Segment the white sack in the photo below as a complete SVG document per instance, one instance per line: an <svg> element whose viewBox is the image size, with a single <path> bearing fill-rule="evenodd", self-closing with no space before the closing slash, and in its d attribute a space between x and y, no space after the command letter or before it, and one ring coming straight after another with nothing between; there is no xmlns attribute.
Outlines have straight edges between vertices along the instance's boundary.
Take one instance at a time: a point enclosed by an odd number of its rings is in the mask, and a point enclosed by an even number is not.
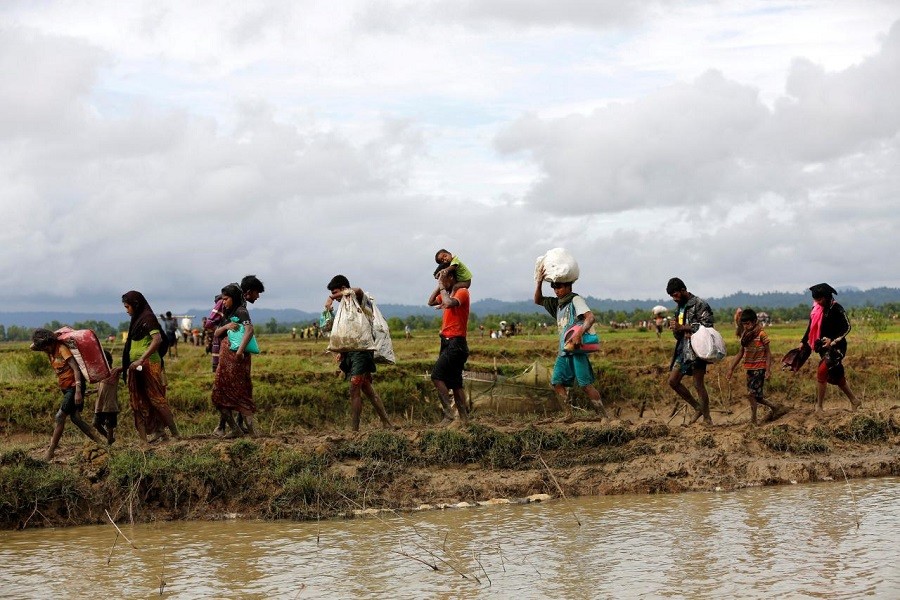
<svg viewBox="0 0 900 600"><path fill-rule="evenodd" d="M690 340L691 347L698 359L712 363L718 362L725 358L726 354L726 348L724 340L721 334L713 328L707 327L701 325L696 333L692 334Z"/></svg>
<svg viewBox="0 0 900 600"><path fill-rule="evenodd" d="M388 364L396 364L396 357L394 352L388 323L375 303L375 299L371 295L367 294L373 314L372 325L374 336L375 349L374 358L377 363Z"/></svg>
<svg viewBox="0 0 900 600"><path fill-rule="evenodd" d="M538 281L538 277L542 266L544 270L544 281L570 283L578 279L580 274L578 265L574 257L566 250L562 248L553 248L544 255L537 258L535 266L535 281Z"/></svg>
<svg viewBox="0 0 900 600"><path fill-rule="evenodd" d="M351 291L342 297L339 308L336 312L332 328L328 346L326 350L330 352L343 352L375 349L375 343L371 319L362 308L356 298L356 294Z"/></svg>

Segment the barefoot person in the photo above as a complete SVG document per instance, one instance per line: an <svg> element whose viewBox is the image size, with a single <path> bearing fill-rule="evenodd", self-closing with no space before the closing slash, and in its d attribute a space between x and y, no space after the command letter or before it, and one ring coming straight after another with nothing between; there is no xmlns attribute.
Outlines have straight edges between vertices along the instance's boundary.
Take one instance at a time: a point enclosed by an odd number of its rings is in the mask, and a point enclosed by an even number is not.
<svg viewBox="0 0 900 600"><path fill-rule="evenodd" d="M814 302L807 328L802 338L799 350L808 345L821 356L817 370L816 411L822 411L827 384L836 385L848 399L853 410L859 409L861 403L852 392L846 380L843 359L846 354L847 346L846 337L851 329L850 321L843 307L833 299L837 292L828 283L820 283L809 288Z"/></svg>
<svg viewBox="0 0 900 600"><path fill-rule="evenodd" d="M253 326L244 301L244 294L240 287L235 283L225 286L221 291L223 310L222 320L212 334L220 341L220 356L214 379L211 401L231 430L226 437L241 437L245 432L234 419L234 410L243 416L246 432L255 435L254 415L256 410L253 394L251 375L251 354L245 350L253 335ZM236 349L232 349L227 335L229 331L238 330L242 324L244 328L244 334Z"/></svg>
<svg viewBox="0 0 900 600"><path fill-rule="evenodd" d="M577 383L585 392L595 410L603 417L608 417L599 392L594 385L595 377L588 355L567 349L581 345L583 333L590 332L595 320L592 312L583 298L573 291L573 282L550 282L555 297L545 297L542 293L542 285L545 275L543 268L539 272L533 299L535 304L543 306L552 317L556 318L559 338L557 356L551 379L551 384L565 412L565 421L570 423L573 419L572 409L568 397L567 390ZM581 329L567 342L564 337L567 330L576 323L581 323Z"/></svg>
<svg viewBox="0 0 900 600"><path fill-rule="evenodd" d="M119 413L118 388L122 369L118 367L112 367L113 358L110 352L104 351L107 361L110 366L110 376L99 382L97 399L95 405L95 414L92 424L99 433L105 437L110 445L114 442L115 438L114 432L117 426Z"/></svg>
<svg viewBox="0 0 900 600"><path fill-rule="evenodd" d="M384 428L393 428L383 404L373 386L373 375L376 371L376 365L374 355L374 350L362 350L338 353L339 367L350 383L351 426L354 433L359 431L362 408L362 398L363 394L369 399ZM334 276L326 286L330 293L324 305L325 309L333 313L333 305L336 300L340 302L345 295L355 294L355 298L371 321L372 310L370 301L361 288L352 288L347 277L339 274Z"/></svg>
<svg viewBox="0 0 900 600"><path fill-rule="evenodd" d="M99 444L103 442L83 419L80 414L83 407L83 401L85 386L84 378L70 349L57 339L55 333L46 329L36 329L32 337L31 350L45 352L56 374L63 399L59 409L55 416L55 424L50 443L45 455L46 460L52 459L57 448L65 426L66 416L70 417L73 423L88 437Z"/></svg>
<svg viewBox="0 0 900 600"><path fill-rule="evenodd" d="M690 345L690 338L701 326L712 327L714 323L713 313L708 303L704 300L687 291L685 284L680 278L672 277L667 284L666 292L677 304L676 313L670 322L670 327L676 339L676 345L671 363L668 384L678 395L694 409L695 413L690 422L693 423L702 417L706 424L712 423L709 411L709 398L705 385L706 363L696 358ZM697 402L682 381L685 375L692 377L698 397Z"/></svg>
<svg viewBox="0 0 900 600"><path fill-rule="evenodd" d="M772 367L772 358L769 337L760 324L756 313L752 308L743 309L737 318L741 328L740 344L741 348L731 365L727 378L730 382L738 365L742 363L746 372L748 396L751 412L750 422L752 426L757 424L757 404L763 404L772 410L766 420L773 421L788 412L784 407L766 400L764 396L764 382L770 378Z"/></svg>
<svg viewBox="0 0 900 600"><path fill-rule="evenodd" d="M468 406L463 384L463 371L469 352L467 341L467 332L470 302L469 292L467 288L457 286L458 281L456 272L451 270L440 275L438 286L429 297L428 305L443 309L440 337L441 341L439 355L432 370L431 379L437 391L442 407L444 417L441 422L442 427L451 424L455 418L450 397L451 391L461 425L468 423Z"/></svg>
<svg viewBox="0 0 900 600"><path fill-rule="evenodd" d="M131 319L127 338L123 351L122 365L125 373L135 425L140 440L146 443L148 434L155 436L152 441L164 435L163 426L168 427L174 437L179 439L179 433L173 415L166 398L166 383L163 359L167 344L163 343L163 329L142 293L132 290L122 295L122 303Z"/></svg>

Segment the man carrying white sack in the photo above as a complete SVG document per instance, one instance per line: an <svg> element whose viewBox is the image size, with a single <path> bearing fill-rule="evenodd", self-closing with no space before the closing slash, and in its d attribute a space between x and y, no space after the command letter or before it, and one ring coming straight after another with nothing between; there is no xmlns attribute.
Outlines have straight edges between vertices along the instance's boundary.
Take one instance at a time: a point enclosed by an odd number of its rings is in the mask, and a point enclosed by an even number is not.
<svg viewBox="0 0 900 600"><path fill-rule="evenodd" d="M608 417L601 400L600 393L594 386L595 377L588 357L585 353L574 352L568 349L581 346L583 334L590 331L594 323L594 316L582 297L572 291L572 282L550 282L556 297L546 297L542 295L542 284L546 276L543 264L538 270L534 300L535 304L541 305L556 319L559 333L558 354L552 373L551 384L565 411L564 423L574 421L571 405L568 400L567 389L576 383L583 388L593 406L602 417ZM565 337L566 331L578 321L582 327L567 341Z"/></svg>

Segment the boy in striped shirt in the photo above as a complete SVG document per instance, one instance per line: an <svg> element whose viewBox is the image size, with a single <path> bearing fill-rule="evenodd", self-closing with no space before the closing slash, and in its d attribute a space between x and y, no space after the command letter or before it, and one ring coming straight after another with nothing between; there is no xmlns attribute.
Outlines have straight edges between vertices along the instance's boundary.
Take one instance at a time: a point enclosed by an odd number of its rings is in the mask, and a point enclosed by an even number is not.
<svg viewBox="0 0 900 600"><path fill-rule="evenodd" d="M772 403L764 399L764 381L770 378L772 365L772 357L768 336L759 323L756 312L749 308L743 310L740 316L741 336L741 346L740 351L734 359L727 377L731 380L734 372L738 365L742 362L747 375L747 387L751 413L751 425L757 425L757 405L762 404L772 409L766 421L773 421L785 414L788 410L780 405Z"/></svg>

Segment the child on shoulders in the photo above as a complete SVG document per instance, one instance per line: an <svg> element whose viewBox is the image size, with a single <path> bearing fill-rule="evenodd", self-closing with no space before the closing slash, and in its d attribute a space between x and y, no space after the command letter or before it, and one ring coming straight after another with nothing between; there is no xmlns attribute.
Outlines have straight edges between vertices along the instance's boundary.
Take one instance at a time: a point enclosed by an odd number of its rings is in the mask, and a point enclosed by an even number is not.
<svg viewBox="0 0 900 600"><path fill-rule="evenodd" d="M435 279L440 279L442 274L451 272L455 274L457 281L454 285L451 293L461 288L470 288L472 277L472 273L461 260L446 249L440 249L435 256L435 260L439 266L434 273Z"/></svg>

